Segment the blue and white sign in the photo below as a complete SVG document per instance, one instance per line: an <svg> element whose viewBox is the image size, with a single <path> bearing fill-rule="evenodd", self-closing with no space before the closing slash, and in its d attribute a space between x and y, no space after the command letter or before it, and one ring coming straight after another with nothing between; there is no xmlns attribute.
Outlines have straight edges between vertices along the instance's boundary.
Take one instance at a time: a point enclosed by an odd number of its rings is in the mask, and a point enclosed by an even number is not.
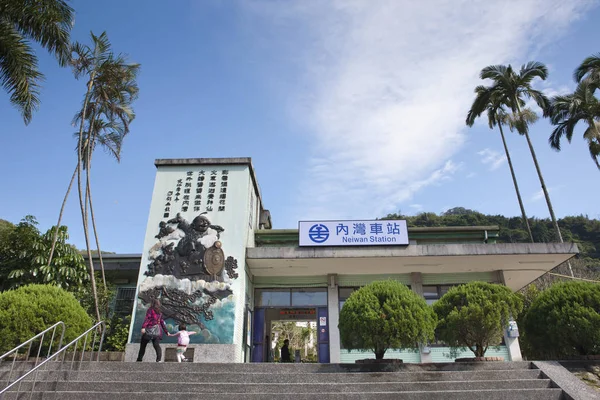
<svg viewBox="0 0 600 400"><path fill-rule="evenodd" d="M409 241L406 220L355 220L351 221L299 221L299 246L360 246L383 245L408 245Z"/></svg>

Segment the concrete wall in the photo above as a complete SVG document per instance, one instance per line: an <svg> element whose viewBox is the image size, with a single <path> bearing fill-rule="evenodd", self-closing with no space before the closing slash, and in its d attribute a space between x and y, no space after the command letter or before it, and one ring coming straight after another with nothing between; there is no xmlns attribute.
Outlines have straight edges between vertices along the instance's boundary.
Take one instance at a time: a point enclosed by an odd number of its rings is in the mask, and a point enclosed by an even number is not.
<svg viewBox="0 0 600 400"><path fill-rule="evenodd" d="M217 294L219 298L209 309L213 315L212 321L199 313L199 321L205 325L204 329L197 325L188 323L188 330L201 332L191 337L190 347L195 347L195 359L204 362L243 362L244 319L248 287L245 260L245 247L253 245L253 232L257 225L260 198L253 183L249 165L216 164L212 165L158 165L138 279L136 298L126 355L127 360L131 361L136 356L141 335L140 329L149 304L141 299L150 290L162 290L163 307L169 299L164 289L171 293L179 291L186 294L203 293L191 306L201 306L209 298L208 293ZM214 225L225 229L217 236L218 229L209 228L206 235L196 240L196 247L201 243L205 250L212 247L216 240L221 241L225 259L232 256L237 262L237 277L230 277L224 269L214 281L205 270L201 275L185 275L178 263L174 271L166 270L152 276L145 275L151 265L157 265L156 260L165 255L167 246L171 244L180 257L178 250L183 238L193 236L186 233L187 225L175 222L167 223L178 214L189 224L202 213ZM175 333L177 321L173 319L166 319L169 329ZM177 339L164 336L163 342L166 346L175 344ZM173 232L161 237L161 224ZM190 268L204 270L203 264L191 264ZM184 193L189 194L188 207L184 208ZM175 193L179 184L180 188L179 201L175 202ZM220 199L222 188L226 189L226 199ZM205 177L203 187L199 186L201 175ZM201 194L201 199L196 199L196 194ZM148 348L146 353L153 353L152 349ZM224 297L221 293L231 293ZM154 357L146 355L146 360Z"/></svg>

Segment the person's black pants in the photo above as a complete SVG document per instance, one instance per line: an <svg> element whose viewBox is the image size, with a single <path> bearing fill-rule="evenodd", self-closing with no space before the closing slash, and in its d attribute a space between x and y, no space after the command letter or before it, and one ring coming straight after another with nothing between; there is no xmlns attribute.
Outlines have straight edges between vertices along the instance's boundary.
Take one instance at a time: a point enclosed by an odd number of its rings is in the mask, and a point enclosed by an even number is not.
<svg viewBox="0 0 600 400"><path fill-rule="evenodd" d="M159 362L162 356L162 351L160 346L160 342L161 338L159 337L155 338L151 338L144 334L143 333L141 340L140 348L138 354L137 361L142 361L144 356L147 344L151 341L156 352L156 361Z"/></svg>

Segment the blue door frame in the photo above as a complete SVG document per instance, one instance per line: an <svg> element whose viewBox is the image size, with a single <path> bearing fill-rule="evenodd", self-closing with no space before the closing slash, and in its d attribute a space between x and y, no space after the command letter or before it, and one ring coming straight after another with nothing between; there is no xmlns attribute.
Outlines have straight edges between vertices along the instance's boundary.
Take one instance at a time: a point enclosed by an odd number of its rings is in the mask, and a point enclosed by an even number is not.
<svg viewBox="0 0 600 400"><path fill-rule="evenodd" d="M327 307L317 307L317 314L318 318L317 322L318 340L318 359L319 363L329 363L330 361L329 339L328 318L328 312Z"/></svg>
<svg viewBox="0 0 600 400"><path fill-rule="evenodd" d="M252 350L252 362L267 362L266 345L266 325L265 314L266 308L255 308L253 315ZM330 363L329 344L328 312L327 307L316 307L317 317L317 339L318 363ZM300 308L307 308L305 307L297 307Z"/></svg>

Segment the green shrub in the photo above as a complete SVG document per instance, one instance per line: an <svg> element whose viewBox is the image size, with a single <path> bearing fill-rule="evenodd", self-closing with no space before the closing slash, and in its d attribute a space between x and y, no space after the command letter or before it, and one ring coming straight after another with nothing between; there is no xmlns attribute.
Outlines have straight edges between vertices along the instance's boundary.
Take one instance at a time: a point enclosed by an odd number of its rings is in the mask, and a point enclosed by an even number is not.
<svg viewBox="0 0 600 400"><path fill-rule="evenodd" d="M595 355L600 354L600 285L594 283L573 281L556 284L540 293L532 303L527 313L522 319L522 329L531 348L532 356L538 358L557 358L580 355Z"/></svg>
<svg viewBox="0 0 600 400"><path fill-rule="evenodd" d="M56 322L63 321L66 326L64 344L69 342L91 327L91 319L72 294L56 286L32 284L20 287L16 289L0 293L0 354L5 352L36 335Z"/></svg>
<svg viewBox="0 0 600 400"><path fill-rule="evenodd" d="M433 304L433 308L438 318L438 326L436 331L438 338L453 348L469 348L478 357L483 357L489 347L499 345L502 341L504 329L508 326L510 317L516 318L523 308L523 300L506 286L481 282L472 282L451 288L440 300Z"/></svg>
<svg viewBox="0 0 600 400"><path fill-rule="evenodd" d="M103 348L106 351L125 351L125 347L127 342L130 324L130 316L125 317L121 317L114 315L107 326L105 341Z"/></svg>
<svg viewBox="0 0 600 400"><path fill-rule="evenodd" d="M347 350L362 349L374 351L377 359L382 359L386 350L416 347L421 343L433 340L436 323L436 317L432 310L421 297L414 293L406 286L396 281L389 281L374 282L361 288L350 295L340 312L339 326L341 342Z"/></svg>

